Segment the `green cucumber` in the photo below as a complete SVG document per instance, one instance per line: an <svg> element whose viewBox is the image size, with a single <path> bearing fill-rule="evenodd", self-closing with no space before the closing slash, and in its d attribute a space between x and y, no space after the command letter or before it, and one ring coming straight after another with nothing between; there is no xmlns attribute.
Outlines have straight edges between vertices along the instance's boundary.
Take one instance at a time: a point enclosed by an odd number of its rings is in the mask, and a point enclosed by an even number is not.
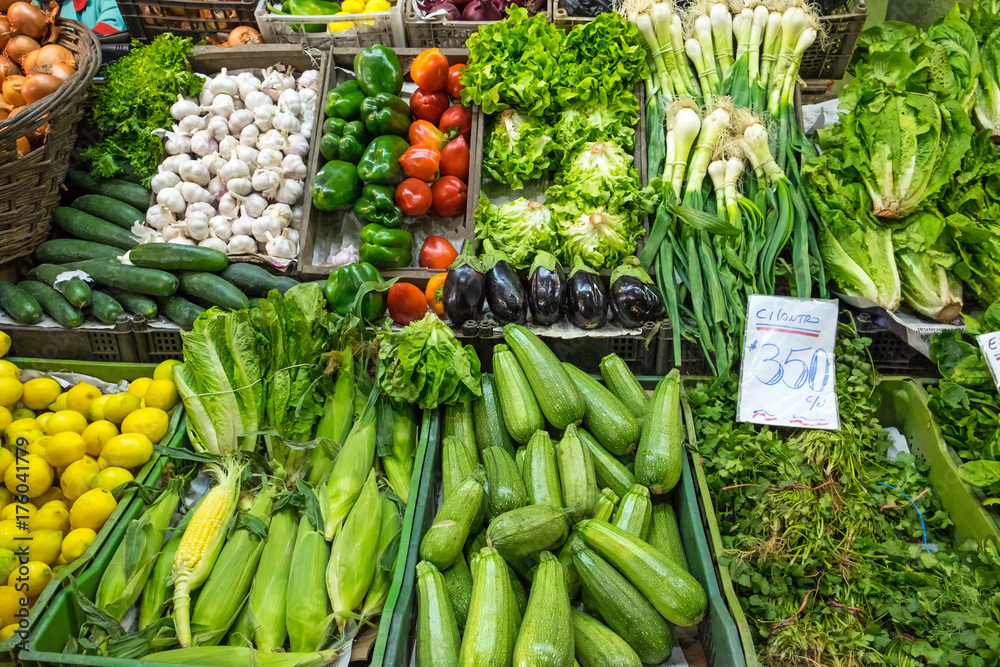
<svg viewBox="0 0 1000 667"><path fill-rule="evenodd" d="M469 455L475 462L479 462L479 454L476 442L476 437L474 426L473 408L471 403L458 403L444 407L443 432L444 437L452 436L458 439L464 445Z"/></svg>
<svg viewBox="0 0 1000 667"><path fill-rule="evenodd" d="M75 277L59 279L61 275L69 273L66 268L52 264L41 264L35 268L35 279L48 285L63 295L70 304L77 308L82 308L90 304L92 297L92 291L89 285L85 280Z"/></svg>
<svg viewBox="0 0 1000 667"><path fill-rule="evenodd" d="M576 658L581 667L641 667L641 660L627 642L599 621L580 611L572 610L572 617L574 632L574 650Z"/></svg>
<svg viewBox="0 0 1000 667"><path fill-rule="evenodd" d="M567 512L548 505L528 505L504 513L494 519L487 528L487 544L495 549L509 562L536 556L539 552L553 550L562 545L568 535Z"/></svg>
<svg viewBox="0 0 1000 667"><path fill-rule="evenodd" d="M635 418L625 405L606 388L589 375L571 364L564 363L563 366L587 405L583 423L587 430L609 451L618 455L625 455L638 440L640 435L638 424Z"/></svg>
<svg viewBox="0 0 1000 667"><path fill-rule="evenodd" d="M156 317L158 313L157 303L148 297L131 291L123 290L110 290L110 294L128 311L138 315L142 315L148 319L152 319Z"/></svg>
<svg viewBox="0 0 1000 667"><path fill-rule="evenodd" d="M598 491L593 463L579 437L575 425L571 424L566 430L557 448L557 459L562 490L564 507L571 509L575 522L592 516L597 502Z"/></svg>
<svg viewBox="0 0 1000 667"><path fill-rule="evenodd" d="M57 207L52 214L53 221L61 230L75 237L85 240L108 245L128 250L137 246L139 241L138 237L114 224L79 210L68 207Z"/></svg>
<svg viewBox="0 0 1000 667"><path fill-rule="evenodd" d="M614 519L614 525L642 540L646 540L652 516L652 505L649 490L645 487L636 483L622 498Z"/></svg>
<svg viewBox="0 0 1000 667"><path fill-rule="evenodd" d="M600 364L601 375L607 388L623 403L641 425L645 418L649 405L650 397L640 384L626 364L617 354L612 353L603 358Z"/></svg>
<svg viewBox="0 0 1000 667"><path fill-rule="evenodd" d="M473 585L472 575L464 554L460 554L453 565L442 573L458 626L464 628L467 618Z"/></svg>
<svg viewBox="0 0 1000 667"><path fill-rule="evenodd" d="M544 420L537 401L527 380L516 358L507 345L499 344L494 347L493 358L494 375L504 420L508 432L513 440L522 445L527 443L536 431L544 428Z"/></svg>
<svg viewBox="0 0 1000 667"><path fill-rule="evenodd" d="M41 306L45 313L51 316L65 327L77 327L83 324L84 318L80 310L73 307L64 297L51 287L41 282L27 280L21 282L18 286L36 300Z"/></svg>
<svg viewBox="0 0 1000 667"><path fill-rule="evenodd" d="M113 297L100 291L94 290L92 294L91 310L95 318L106 324L115 324L121 316L125 314L121 304Z"/></svg>
<svg viewBox="0 0 1000 667"><path fill-rule="evenodd" d="M483 486L485 479L483 472L477 469L454 492L451 497L444 501L434 518L433 523L422 538L419 549L421 559L431 562L441 570L450 567L461 554L480 504L483 500Z"/></svg>
<svg viewBox="0 0 1000 667"><path fill-rule="evenodd" d="M134 265L139 267L169 271L187 270L208 272L221 271L228 266L228 254L215 249L197 246L190 246L167 243L146 243L133 248L129 253L129 261Z"/></svg>
<svg viewBox="0 0 1000 667"><path fill-rule="evenodd" d="M183 272L180 278L180 291L188 295L228 310L237 310L249 308L249 300L239 289L218 275L202 272Z"/></svg>
<svg viewBox="0 0 1000 667"><path fill-rule="evenodd" d="M680 376L678 368L674 370L659 382L654 392L647 416L648 423L656 427L643 429L635 459L635 478L637 483L648 487L652 494L665 494L675 487L680 479L683 453L683 434L680 403Z"/></svg>
<svg viewBox="0 0 1000 667"><path fill-rule="evenodd" d="M434 565L424 560L416 564L418 600L417 612L416 667L456 667L461 646L459 628L448 594L445 579Z"/></svg>
<svg viewBox="0 0 1000 667"><path fill-rule="evenodd" d="M126 203L138 209L143 210L147 209L151 203L151 192L140 185L124 180L112 178L108 179L98 179L83 170L74 170L69 172L68 177L73 186L89 194L97 194L113 198Z"/></svg>
<svg viewBox="0 0 1000 667"><path fill-rule="evenodd" d="M222 270L221 276L233 284L250 297L265 297L273 290L277 290L282 293L300 283L294 279L282 276L274 276L260 266L243 262L231 263ZM214 270L212 269L200 269L204 270Z"/></svg>
<svg viewBox="0 0 1000 667"><path fill-rule="evenodd" d="M72 207L113 223L129 231L136 224L143 225L145 221L145 214L139 209L120 200L97 194L89 194L77 198L71 205Z"/></svg>
<svg viewBox="0 0 1000 667"><path fill-rule="evenodd" d="M516 608L507 566L495 549L487 547L478 552L473 572L473 590L468 617L461 645L459 664L463 667L510 667L518 629L516 622Z"/></svg>
<svg viewBox="0 0 1000 667"><path fill-rule="evenodd" d="M522 476L530 502L534 505L549 505L558 509L562 508L562 492L559 477L555 446L547 432L539 430L530 439L526 448L524 465L522 471Z"/></svg>
<svg viewBox="0 0 1000 667"><path fill-rule="evenodd" d="M516 452L506 427L495 379L492 374L483 373L481 380L482 397L473 402L473 410L476 440L480 453L491 447L500 447L513 457Z"/></svg>
<svg viewBox="0 0 1000 667"><path fill-rule="evenodd" d="M686 570L689 570L674 511L670 504L665 502L653 504L651 524L647 541L655 548Z"/></svg>
<svg viewBox="0 0 1000 667"><path fill-rule="evenodd" d="M206 310L182 297L176 296L156 299L161 315L174 322L184 329L190 330L197 317Z"/></svg>
<svg viewBox="0 0 1000 667"><path fill-rule="evenodd" d="M624 496L635 483L634 475L615 457L602 447L594 437L584 429L579 429L578 434L582 443L587 447L594 464L598 485L610 487L618 496Z"/></svg>
<svg viewBox="0 0 1000 667"><path fill-rule="evenodd" d="M44 314L43 308L34 297L24 290L9 282L0 280L0 307L17 322L21 324L31 325L39 322Z"/></svg>
<svg viewBox="0 0 1000 667"><path fill-rule="evenodd" d="M545 419L556 428L561 430L585 418L586 403L562 365L548 346L536 335L523 326L508 323L503 329L505 341L516 357L538 402Z"/></svg>
<svg viewBox="0 0 1000 667"><path fill-rule="evenodd" d="M510 454L500 447L492 447L482 451L483 462L486 473L489 509L491 516L497 517L507 512L528 505L528 498L527 493L514 461Z"/></svg>
<svg viewBox="0 0 1000 667"><path fill-rule="evenodd" d="M574 637L570 603L560 562L550 553L544 552L534 577L527 605L514 647L512 667L571 667L574 655Z"/></svg>
<svg viewBox="0 0 1000 667"><path fill-rule="evenodd" d="M133 291L152 296L171 296L176 292L179 284L178 278L170 273L158 270L125 265L111 259L97 259L71 263L64 265L67 270L74 269L82 270L89 275L95 284L104 286Z"/></svg>
<svg viewBox="0 0 1000 667"><path fill-rule="evenodd" d="M91 259L116 259L123 254L122 249L113 246L77 239L70 239L66 238L47 241L38 246L35 250L34 255L37 262L41 263L60 264Z"/></svg>

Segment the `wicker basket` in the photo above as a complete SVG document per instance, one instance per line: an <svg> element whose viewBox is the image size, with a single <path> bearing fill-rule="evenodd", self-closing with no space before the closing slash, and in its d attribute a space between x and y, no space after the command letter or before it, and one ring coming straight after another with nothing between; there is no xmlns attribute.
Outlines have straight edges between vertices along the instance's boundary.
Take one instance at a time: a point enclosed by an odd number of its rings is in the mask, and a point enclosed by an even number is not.
<svg viewBox="0 0 1000 667"><path fill-rule="evenodd" d="M90 85L100 66L101 60L98 40L92 31L77 21L59 19L56 24L63 29L56 43L72 51L78 70L53 95L26 107L12 119L0 121L0 264L27 255L49 236L51 213L60 203L60 188L66 176L70 153L76 141L77 127L84 114L84 105ZM19 158L16 143L19 138L31 135L46 125L48 129L45 144Z"/></svg>

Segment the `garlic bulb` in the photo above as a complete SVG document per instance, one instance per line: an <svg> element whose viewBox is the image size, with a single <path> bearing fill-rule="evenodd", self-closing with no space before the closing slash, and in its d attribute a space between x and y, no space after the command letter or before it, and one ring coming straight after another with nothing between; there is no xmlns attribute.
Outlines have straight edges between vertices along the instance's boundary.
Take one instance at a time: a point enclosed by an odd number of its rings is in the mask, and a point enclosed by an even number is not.
<svg viewBox="0 0 1000 667"><path fill-rule="evenodd" d="M187 236L198 241L203 240L208 237L209 231L208 218L202 213L195 213L185 218L184 223L187 229Z"/></svg>
<svg viewBox="0 0 1000 667"><path fill-rule="evenodd" d="M255 113L260 107L273 104L271 98L264 92L258 88L242 96L247 108Z"/></svg>
<svg viewBox="0 0 1000 667"><path fill-rule="evenodd" d="M154 204L147 209L145 220L150 227L156 230L163 230L169 224L173 224L176 220L172 211L166 206L158 204Z"/></svg>
<svg viewBox="0 0 1000 667"><path fill-rule="evenodd" d="M187 237L183 236L179 236L175 238L168 241L167 242L172 244L193 246L197 244L194 241Z"/></svg>
<svg viewBox="0 0 1000 667"><path fill-rule="evenodd" d="M303 219L304 210L302 205L297 205L292 207L292 216L289 225L292 229L299 230Z"/></svg>
<svg viewBox="0 0 1000 667"><path fill-rule="evenodd" d="M252 227L252 233L254 238L259 242L267 242L269 234L275 236L280 235L282 228L281 224L277 219L270 216L263 216L253 220Z"/></svg>
<svg viewBox="0 0 1000 667"><path fill-rule="evenodd" d="M298 245L300 236L299 231L291 228L286 228L288 229L283 230L283 235L294 244Z"/></svg>
<svg viewBox="0 0 1000 667"><path fill-rule="evenodd" d="M164 144L164 150L170 155L176 155L191 152L191 137L179 132L166 132L166 140Z"/></svg>
<svg viewBox="0 0 1000 667"><path fill-rule="evenodd" d="M309 145L308 139L302 133L293 133L288 136L286 140L284 149L286 154L299 156L303 158L308 155Z"/></svg>
<svg viewBox="0 0 1000 667"><path fill-rule="evenodd" d="M213 116L208 122L206 129L214 140L218 142L230 135L229 124L227 120L221 116ZM233 111L234 115L239 111Z"/></svg>
<svg viewBox="0 0 1000 667"><path fill-rule="evenodd" d="M204 108L210 105L215 96L214 95L207 86L203 86L201 93L199 95L199 101L200 107L199 112L204 110ZM207 80L207 76L203 78Z"/></svg>
<svg viewBox="0 0 1000 667"><path fill-rule="evenodd" d="M240 144L240 140L235 136L227 136L219 142L219 155L226 160L229 160L232 156L232 151Z"/></svg>
<svg viewBox="0 0 1000 667"><path fill-rule="evenodd" d="M260 132L259 128L255 125L250 125L242 129L240 136L239 143L245 146L256 147Z"/></svg>
<svg viewBox="0 0 1000 667"><path fill-rule="evenodd" d="M215 237L210 237L203 240L198 243L199 246L218 250L221 252L228 252L228 245L225 240Z"/></svg>
<svg viewBox="0 0 1000 667"><path fill-rule="evenodd" d="M228 119L235 109L233 97L227 94L219 94L214 97L208 110L209 110L218 116Z"/></svg>
<svg viewBox="0 0 1000 667"><path fill-rule="evenodd" d="M340 249L337 253L330 256L327 263L331 268L337 268L361 261L358 249L352 244Z"/></svg>
<svg viewBox="0 0 1000 667"><path fill-rule="evenodd" d="M229 254L252 254L256 252L257 246L253 238L245 235L235 235L230 240L227 246Z"/></svg>
<svg viewBox="0 0 1000 667"><path fill-rule="evenodd" d="M297 203L302 196L304 191L304 184L301 180L284 180L274 199L278 202L292 205Z"/></svg>
<svg viewBox="0 0 1000 667"><path fill-rule="evenodd" d="M228 129L231 135L239 135L243 128L248 126L254 123L255 117L252 111L248 109L240 109L233 112L228 121Z"/></svg>
<svg viewBox="0 0 1000 667"><path fill-rule="evenodd" d="M281 132L276 129L270 129L258 138L256 146L259 150L270 149L278 151L283 151L285 147L285 139Z"/></svg>
<svg viewBox="0 0 1000 667"><path fill-rule="evenodd" d="M291 113L287 112L279 112L273 117L272 124L274 129L287 134L298 132L300 130L301 124L297 117Z"/></svg>
<svg viewBox="0 0 1000 667"><path fill-rule="evenodd" d="M295 83L294 78L278 70L271 69L266 75L262 85L262 89L272 100L277 101L283 91L289 88L294 87Z"/></svg>
<svg viewBox="0 0 1000 667"><path fill-rule="evenodd" d="M218 177L215 177L210 180L206 186L206 188L213 198L217 198L223 193L224 187Z"/></svg>
<svg viewBox="0 0 1000 667"><path fill-rule="evenodd" d="M221 168L227 163L228 158L223 158L219 152L214 152L201 158L201 163L207 167L211 176L216 175Z"/></svg>
<svg viewBox="0 0 1000 667"><path fill-rule="evenodd" d="M257 163L258 167L263 168L279 168L283 158L283 156L280 150L270 148L266 148L258 152Z"/></svg>
<svg viewBox="0 0 1000 667"><path fill-rule="evenodd" d="M237 159L244 162L249 166L257 164L259 152L251 146L240 145L235 151L234 154Z"/></svg>
<svg viewBox="0 0 1000 667"><path fill-rule="evenodd" d="M240 160L234 155L226 164L219 169L218 175L223 184L228 184L229 181L235 178L249 178L250 174L250 168L247 163Z"/></svg>
<svg viewBox="0 0 1000 667"><path fill-rule="evenodd" d="M227 189L232 193L239 196L245 196L251 193L253 189L250 178L246 177L239 177L228 180L226 184Z"/></svg>
<svg viewBox="0 0 1000 667"><path fill-rule="evenodd" d="M271 104L265 104L254 109L255 123L256 127L262 132L266 132L272 128L272 122L277 112L277 107Z"/></svg>
<svg viewBox="0 0 1000 667"><path fill-rule="evenodd" d="M228 218L232 218L236 216L239 208L239 200L232 192L226 192L220 197L218 209L218 214Z"/></svg>
<svg viewBox="0 0 1000 667"><path fill-rule="evenodd" d="M267 199L259 193L254 192L247 196L243 202L244 209L249 217L256 218L266 214L268 207Z"/></svg>
<svg viewBox="0 0 1000 667"><path fill-rule="evenodd" d="M162 232L164 239L168 242L176 238L181 237L184 235L186 228L182 222L175 222L165 227Z"/></svg>
<svg viewBox="0 0 1000 667"><path fill-rule="evenodd" d="M180 177L176 173L169 171L160 171L151 178L151 188L153 193L156 194L160 192L163 188L176 186L180 181Z"/></svg>
<svg viewBox="0 0 1000 667"><path fill-rule="evenodd" d="M207 119L204 117L196 115L183 117L178 123L178 127L181 131L189 134L199 130L205 129L208 123Z"/></svg>
<svg viewBox="0 0 1000 667"><path fill-rule="evenodd" d="M229 220L223 216L219 215L211 218L208 222L211 234L215 237L224 241L229 241L233 235L232 230L232 226Z"/></svg>
<svg viewBox="0 0 1000 667"><path fill-rule="evenodd" d="M203 162L192 160L181 165L179 172L182 179L186 182L194 183L201 186L206 186L211 178L210 170Z"/></svg>
<svg viewBox="0 0 1000 667"><path fill-rule="evenodd" d="M157 193L156 198L157 204L167 207L170 211L176 214L183 213L186 207L187 203L179 189L179 185L174 187L167 187L162 189Z"/></svg>
<svg viewBox="0 0 1000 667"><path fill-rule="evenodd" d="M186 218L191 215L196 213L200 213L210 218L216 214L216 210L210 203L204 202L193 202L188 204L187 208L185 210L184 217Z"/></svg>
<svg viewBox="0 0 1000 667"><path fill-rule="evenodd" d="M167 158L160 164L160 171L177 173L179 169L180 164L193 159L190 155L185 152L180 154L172 155Z"/></svg>
<svg viewBox="0 0 1000 667"><path fill-rule="evenodd" d="M316 103L319 94L314 88L304 88L299 91L300 100L302 104L303 116L310 112L315 113Z"/></svg>
<svg viewBox="0 0 1000 667"><path fill-rule="evenodd" d="M170 113L173 119L179 121L187 117L199 114L201 110L198 104L191 100L178 95L178 100L170 107Z"/></svg>
<svg viewBox="0 0 1000 667"><path fill-rule="evenodd" d="M268 233L268 241L265 247L267 254L272 257L284 259L294 259L297 253L297 246L286 235L287 231L277 238L273 238L273 236Z"/></svg>
<svg viewBox="0 0 1000 667"><path fill-rule="evenodd" d="M302 156L295 154L287 154L283 159L280 166L282 172L285 177L295 180L305 180L307 173L307 168L303 160Z"/></svg>
<svg viewBox="0 0 1000 667"><path fill-rule="evenodd" d="M320 87L319 75L319 71L314 69L303 71L297 82L297 87L300 92L307 88L315 91Z"/></svg>
<svg viewBox="0 0 1000 667"><path fill-rule="evenodd" d="M277 105L279 112L285 112L297 117L302 111L302 101L298 92L290 88L282 91L277 101Z"/></svg>
<svg viewBox="0 0 1000 667"><path fill-rule="evenodd" d="M245 210L241 210L241 216L231 223L231 232L233 236L241 236L239 235L249 236L252 232L252 226L254 218L250 217Z"/></svg>
<svg viewBox="0 0 1000 667"><path fill-rule="evenodd" d="M218 143L213 137L209 129L196 131L190 139L189 146L189 150L200 157L216 152L218 149Z"/></svg>
<svg viewBox="0 0 1000 667"><path fill-rule="evenodd" d="M262 85L260 80L250 72L244 72L237 76L238 90L239 97L245 101L252 92L259 91Z"/></svg>
<svg viewBox="0 0 1000 667"><path fill-rule="evenodd" d="M223 68L219 74L209 80L206 85L214 96L224 94L231 96L237 95L239 88L236 80L227 74L226 68Z"/></svg>
<svg viewBox="0 0 1000 667"><path fill-rule="evenodd" d="M283 177L273 168L264 168L255 171L252 178L252 184L253 188L267 198L274 198L278 189L283 183Z"/></svg>
<svg viewBox="0 0 1000 667"><path fill-rule="evenodd" d="M185 201L189 203L198 202L210 202L213 198L211 194L204 188L196 183L189 182L185 182L180 185L180 191Z"/></svg>
<svg viewBox="0 0 1000 667"><path fill-rule="evenodd" d="M278 203L269 205L261 214L265 216L270 216L278 219L281 224L282 229L290 225L292 218L292 209L289 205L281 203Z"/></svg>

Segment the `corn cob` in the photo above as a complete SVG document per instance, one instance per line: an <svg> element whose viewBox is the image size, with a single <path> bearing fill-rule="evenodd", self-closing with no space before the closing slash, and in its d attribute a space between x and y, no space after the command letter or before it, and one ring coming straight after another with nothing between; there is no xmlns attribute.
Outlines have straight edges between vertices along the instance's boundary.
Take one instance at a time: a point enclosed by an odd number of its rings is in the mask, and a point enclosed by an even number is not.
<svg viewBox="0 0 1000 667"><path fill-rule="evenodd" d="M319 495L325 523L324 534L327 540L333 540L357 500L365 481L374 463L376 439L376 412L374 408L375 391L369 397L364 414L353 426L334 465L325 489Z"/></svg>
<svg viewBox="0 0 1000 667"><path fill-rule="evenodd" d="M216 667L245 667L252 664L258 667L318 667L331 664L338 656L338 651L327 651L307 653L274 653L242 647L222 646L209 647L205 646L171 650L150 654L142 658L143 662L166 663L178 665L212 665Z"/></svg>
<svg viewBox="0 0 1000 667"><path fill-rule="evenodd" d="M374 576L380 536L382 505L376 484L375 472L371 471L361 493L333 543L326 575L327 589L340 631L344 629L347 619L353 616L354 610L362 603Z"/></svg>
<svg viewBox="0 0 1000 667"><path fill-rule="evenodd" d="M180 492L183 486L183 478L174 478L151 506L145 510L141 516L131 522L123 539L101 579L95 601L98 607L119 621L127 610L136 603L156 563L157 555L163 546L165 535L180 499Z"/></svg>
<svg viewBox="0 0 1000 667"><path fill-rule="evenodd" d="M138 615L139 631L155 621L163 617L166 604L171 598L170 594L173 584L171 579L174 559L185 530L200 503L200 499L196 505L188 510L172 533L157 558L156 563L143 591L140 602Z"/></svg>
<svg viewBox="0 0 1000 667"><path fill-rule="evenodd" d="M401 530L402 523L397 504L384 494L381 499L382 513L378 550L378 558L372 583L363 603L361 614L362 618L369 619L381 614L389 592L395 570L395 559L398 549L393 549L388 552L394 540Z"/></svg>
<svg viewBox="0 0 1000 667"><path fill-rule="evenodd" d="M285 620L289 573L297 529L297 523L292 509L283 509L272 516L267 538L257 569L244 614L246 627L250 630L248 638L252 640L257 649L263 651L279 650L284 644L287 635Z"/></svg>
<svg viewBox="0 0 1000 667"><path fill-rule="evenodd" d="M204 583L211 571L224 543L226 528L236 509L243 466L231 459L224 469L214 465L209 467L217 482L203 500L184 533L175 556L173 570L174 590L173 595L175 628L179 644L183 647L191 646L190 620L189 616L190 594Z"/></svg>
<svg viewBox="0 0 1000 667"><path fill-rule="evenodd" d="M244 526L233 532L223 548L194 606L191 622L204 628L193 635L193 646L212 646L219 643L238 616L246 601L263 548L274 496L277 488L274 484L256 495L250 508L248 514L263 523L255 528Z"/></svg>
<svg viewBox="0 0 1000 667"><path fill-rule="evenodd" d="M292 652L318 650L328 637L332 618L325 586L325 567L329 559L329 550L321 532L315 529L307 514L303 513L299 523L288 579L288 590L293 592L296 597L293 603L286 606L285 620Z"/></svg>
<svg viewBox="0 0 1000 667"><path fill-rule="evenodd" d="M417 427L413 404L390 402L392 429L391 448L390 453L382 458L382 462L390 487L406 503L413 469L413 463L417 440Z"/></svg>
<svg viewBox="0 0 1000 667"><path fill-rule="evenodd" d="M324 413L318 425L316 437L326 439L339 446L343 445L354 421L354 401L355 395L353 350L349 344L345 349L337 353L339 366L338 373L333 392L324 405ZM318 486L328 471L334 460L322 446L318 446L313 453L308 480L313 486Z"/></svg>

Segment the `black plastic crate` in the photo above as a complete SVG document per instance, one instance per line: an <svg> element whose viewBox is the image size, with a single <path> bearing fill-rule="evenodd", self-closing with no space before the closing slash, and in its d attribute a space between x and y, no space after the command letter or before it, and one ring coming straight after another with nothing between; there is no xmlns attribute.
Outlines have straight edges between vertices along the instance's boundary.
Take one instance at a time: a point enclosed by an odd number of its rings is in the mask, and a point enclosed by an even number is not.
<svg viewBox="0 0 1000 667"><path fill-rule="evenodd" d="M138 315L133 315L133 331L139 360L145 363L159 363L168 359L183 360L183 348L180 328L171 323L171 328L152 327L144 316Z"/></svg>
<svg viewBox="0 0 1000 667"><path fill-rule="evenodd" d="M876 324L868 313L853 313L844 310L841 317L842 321L849 321L850 316L854 318L859 335L870 338L872 342L868 349L876 370L885 375L901 375L913 377L930 378L940 377L936 365L894 333Z"/></svg>
<svg viewBox="0 0 1000 667"><path fill-rule="evenodd" d="M134 0L116 0L131 38L147 43L159 35L168 32L179 36L192 37L196 43L207 36L223 37L238 26L248 26L258 29L255 14L258 0L159 0L155 2Z"/></svg>
<svg viewBox="0 0 1000 667"><path fill-rule="evenodd" d="M128 316L122 316L113 328L102 327L88 323L76 328L59 328L3 324L2 329L11 339L10 356L44 359L62 359L83 361L136 363L140 361L132 331L132 322Z"/></svg>

